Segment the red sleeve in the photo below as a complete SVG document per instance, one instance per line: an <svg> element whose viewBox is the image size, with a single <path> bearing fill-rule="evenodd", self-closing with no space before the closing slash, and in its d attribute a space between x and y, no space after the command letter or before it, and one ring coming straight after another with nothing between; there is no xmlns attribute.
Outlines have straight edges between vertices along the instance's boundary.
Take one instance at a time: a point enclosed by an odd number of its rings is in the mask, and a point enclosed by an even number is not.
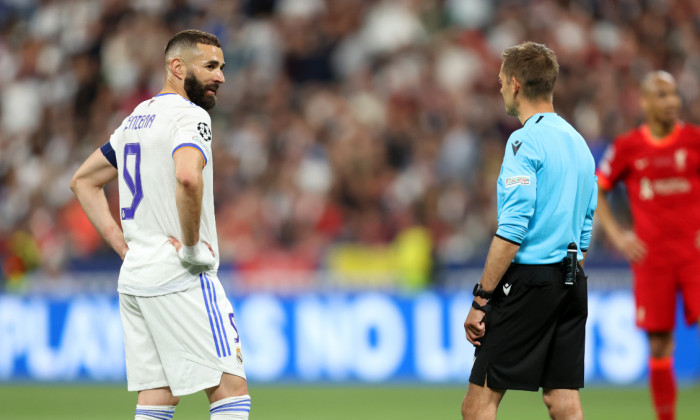
<svg viewBox="0 0 700 420"><path fill-rule="evenodd" d="M599 163L596 173L600 187L607 191L612 189L618 181L622 179L627 171L629 159L629 153L626 153L626 145L628 136L620 136L613 143L609 145L602 159Z"/></svg>
<svg viewBox="0 0 700 420"><path fill-rule="evenodd" d="M688 124L688 126L692 133L694 139L695 139L694 145L699 151L700 149L700 126L696 126L694 125Z"/></svg>

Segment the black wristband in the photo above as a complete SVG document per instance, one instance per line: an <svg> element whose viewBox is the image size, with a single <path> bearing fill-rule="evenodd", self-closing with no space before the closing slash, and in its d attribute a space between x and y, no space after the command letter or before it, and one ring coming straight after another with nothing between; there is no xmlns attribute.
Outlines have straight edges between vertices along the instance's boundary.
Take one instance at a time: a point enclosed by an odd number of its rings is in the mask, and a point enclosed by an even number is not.
<svg viewBox="0 0 700 420"><path fill-rule="evenodd" d="M473 300L472 303L472 308L479 310L487 314L490 308L488 305L488 303L482 306L477 303L476 300Z"/></svg>
<svg viewBox="0 0 700 420"><path fill-rule="evenodd" d="M489 292L488 292L483 289L482 288L480 283L477 283L474 287L473 292L473 296L476 296L481 297L486 299L490 299L492 295L493 291Z"/></svg>

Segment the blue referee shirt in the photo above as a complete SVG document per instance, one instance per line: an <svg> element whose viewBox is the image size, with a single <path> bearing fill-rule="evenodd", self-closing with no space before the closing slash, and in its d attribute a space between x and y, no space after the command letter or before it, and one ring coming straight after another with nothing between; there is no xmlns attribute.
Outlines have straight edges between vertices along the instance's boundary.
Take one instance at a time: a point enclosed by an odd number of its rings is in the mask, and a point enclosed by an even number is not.
<svg viewBox="0 0 700 420"><path fill-rule="evenodd" d="M560 262L565 256L568 243L575 242L579 249L579 260L583 258L581 250L587 250L590 243L593 215L597 205L597 182L594 159L584 139L571 125L555 113L538 113L528 119L522 128L512 133L507 143L497 187L498 209L498 228L496 236L521 246L512 262L524 264L547 264Z"/></svg>

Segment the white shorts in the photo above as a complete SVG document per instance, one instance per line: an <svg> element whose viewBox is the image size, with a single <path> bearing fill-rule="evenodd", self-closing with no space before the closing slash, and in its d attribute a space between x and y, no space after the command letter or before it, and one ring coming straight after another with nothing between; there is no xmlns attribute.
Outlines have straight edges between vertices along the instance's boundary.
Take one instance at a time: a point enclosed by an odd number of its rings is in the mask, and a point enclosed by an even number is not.
<svg viewBox="0 0 700 420"><path fill-rule="evenodd" d="M138 391L169 386L174 396L189 394L218 385L224 372L245 378L239 337L234 321L233 309L218 279L201 273L198 279L186 291L151 297L142 297L123 294L119 295L121 318L123 322L128 391Z"/></svg>

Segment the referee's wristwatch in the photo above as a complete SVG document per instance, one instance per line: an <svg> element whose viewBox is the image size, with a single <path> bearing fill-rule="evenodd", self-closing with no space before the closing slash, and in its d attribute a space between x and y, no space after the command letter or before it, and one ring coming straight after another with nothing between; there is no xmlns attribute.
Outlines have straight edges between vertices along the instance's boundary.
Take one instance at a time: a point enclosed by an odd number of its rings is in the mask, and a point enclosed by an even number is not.
<svg viewBox="0 0 700 420"><path fill-rule="evenodd" d="M490 299L493 293L494 292L489 292L484 290L479 282L474 287L473 291L473 295L476 297L481 297L485 299Z"/></svg>

